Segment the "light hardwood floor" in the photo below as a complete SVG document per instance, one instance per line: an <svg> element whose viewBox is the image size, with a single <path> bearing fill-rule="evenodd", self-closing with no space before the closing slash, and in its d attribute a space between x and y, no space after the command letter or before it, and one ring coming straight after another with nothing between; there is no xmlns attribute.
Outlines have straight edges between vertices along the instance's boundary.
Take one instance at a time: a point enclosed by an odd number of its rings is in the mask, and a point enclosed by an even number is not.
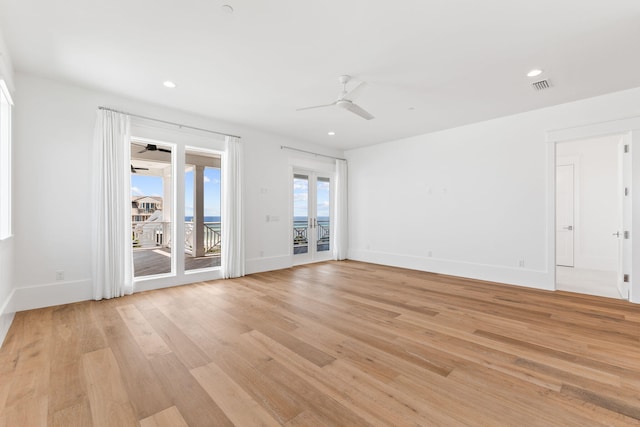
<svg viewBox="0 0 640 427"><path fill-rule="evenodd" d="M245 277L147 292L113 300L85 302L18 313L0 352L0 426L254 426L358 426L362 425L423 426L545 426L638 425L640 417L640 307L623 301L561 292L547 292L348 261L323 263Z"/></svg>

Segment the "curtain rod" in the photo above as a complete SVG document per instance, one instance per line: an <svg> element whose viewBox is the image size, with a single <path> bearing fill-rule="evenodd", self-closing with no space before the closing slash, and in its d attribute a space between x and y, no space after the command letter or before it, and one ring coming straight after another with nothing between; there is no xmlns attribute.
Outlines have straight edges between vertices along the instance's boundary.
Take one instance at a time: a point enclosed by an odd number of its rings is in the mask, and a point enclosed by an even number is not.
<svg viewBox="0 0 640 427"><path fill-rule="evenodd" d="M214 131L208 129L200 128L183 124L173 122L130 113L102 106L98 106L99 109L127 115L130 116L162 123L177 126L181 128L186 128L215 134L224 136L233 137L240 139L242 138L240 136Z"/></svg>
<svg viewBox="0 0 640 427"><path fill-rule="evenodd" d="M327 155L322 154L308 151L292 147L286 146L281 145L281 149L285 149L304 153L309 154L316 156L319 156L337 160L342 160L346 161L346 159L333 156Z"/></svg>

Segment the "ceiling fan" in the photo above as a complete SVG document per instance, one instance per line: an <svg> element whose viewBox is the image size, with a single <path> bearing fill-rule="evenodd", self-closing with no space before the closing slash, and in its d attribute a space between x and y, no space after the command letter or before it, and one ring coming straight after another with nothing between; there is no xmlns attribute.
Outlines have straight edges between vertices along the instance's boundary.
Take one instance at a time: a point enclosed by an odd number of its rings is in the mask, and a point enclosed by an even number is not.
<svg viewBox="0 0 640 427"><path fill-rule="evenodd" d="M366 86L366 82L361 83L350 91L347 91L346 87L351 78L349 75L343 75L339 77L339 81L343 86L342 91L337 100L329 104L300 108L296 111L336 106L349 111L367 120L371 120L375 117L358 105L354 103L355 100Z"/></svg>
<svg viewBox="0 0 640 427"><path fill-rule="evenodd" d="M149 168L139 167L134 167L132 164L131 167L131 173L136 174L138 170L149 170Z"/></svg>
<svg viewBox="0 0 640 427"><path fill-rule="evenodd" d="M141 151L137 152L139 153L143 153L149 151L157 151L162 152L171 153L171 150L169 149L162 148L158 148L157 145L151 144L147 144L145 148Z"/></svg>

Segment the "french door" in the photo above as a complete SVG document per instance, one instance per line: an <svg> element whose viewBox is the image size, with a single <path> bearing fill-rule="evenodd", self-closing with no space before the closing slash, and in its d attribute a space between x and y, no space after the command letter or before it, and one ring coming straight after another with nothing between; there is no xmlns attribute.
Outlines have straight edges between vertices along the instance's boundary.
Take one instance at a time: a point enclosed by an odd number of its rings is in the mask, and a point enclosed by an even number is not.
<svg viewBox="0 0 640 427"><path fill-rule="evenodd" d="M133 138L130 147L131 213L134 281L144 280L146 287L158 284L175 284L188 282L186 275L200 274L212 278L211 271L221 265L221 218L220 214L221 196L221 152L180 144L139 138ZM180 174L182 179L176 179Z"/></svg>
<svg viewBox="0 0 640 427"><path fill-rule="evenodd" d="M331 211L332 213L332 179L330 175L311 171L294 169L292 178L293 212L292 219L292 237L291 241L293 258L293 264L299 264L328 260L332 258Z"/></svg>

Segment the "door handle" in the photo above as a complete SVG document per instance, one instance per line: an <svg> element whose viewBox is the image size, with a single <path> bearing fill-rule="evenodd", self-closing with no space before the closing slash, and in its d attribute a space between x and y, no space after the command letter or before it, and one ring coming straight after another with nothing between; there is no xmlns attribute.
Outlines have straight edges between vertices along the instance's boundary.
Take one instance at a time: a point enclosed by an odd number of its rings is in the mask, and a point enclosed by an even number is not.
<svg viewBox="0 0 640 427"><path fill-rule="evenodd" d="M617 232L612 234L613 236L620 237L620 233L619 231Z"/></svg>
<svg viewBox="0 0 640 427"><path fill-rule="evenodd" d="M573 230L573 226L570 225L570 226L563 227L563 229L571 231Z"/></svg>
<svg viewBox="0 0 640 427"><path fill-rule="evenodd" d="M317 228L317 218L314 218L313 222L314 220L314 228Z"/></svg>

